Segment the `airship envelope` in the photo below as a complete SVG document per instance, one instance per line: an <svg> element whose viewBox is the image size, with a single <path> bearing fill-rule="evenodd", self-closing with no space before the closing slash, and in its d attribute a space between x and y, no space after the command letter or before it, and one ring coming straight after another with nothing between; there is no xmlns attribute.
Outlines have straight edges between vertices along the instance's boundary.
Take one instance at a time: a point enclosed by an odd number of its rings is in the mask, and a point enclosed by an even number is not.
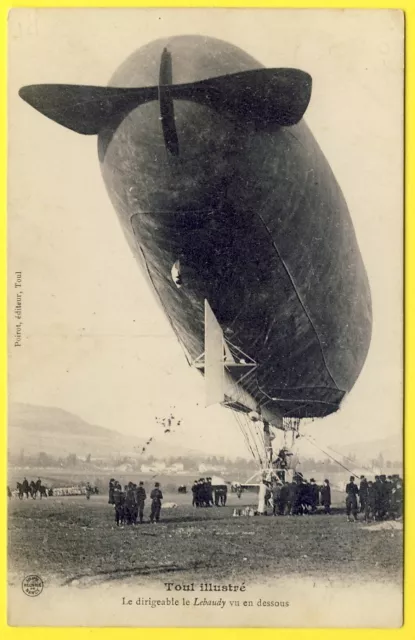
<svg viewBox="0 0 415 640"><path fill-rule="evenodd" d="M207 374L205 358L206 326L211 327L222 347L215 350L213 333L208 335L216 359L225 371L223 393L217 389L219 399L232 408L248 413L258 410L272 422L285 418L323 417L336 411L357 380L366 358L371 338L372 317L369 285L346 202L330 167L303 118L311 97L311 77L303 70L280 68L267 69L240 48L217 39L199 36L179 36L152 42L137 50L115 72L108 87L65 85L33 85L20 89L21 97L45 116L81 134L97 134L99 159L104 182L129 244L187 356Z"/></svg>

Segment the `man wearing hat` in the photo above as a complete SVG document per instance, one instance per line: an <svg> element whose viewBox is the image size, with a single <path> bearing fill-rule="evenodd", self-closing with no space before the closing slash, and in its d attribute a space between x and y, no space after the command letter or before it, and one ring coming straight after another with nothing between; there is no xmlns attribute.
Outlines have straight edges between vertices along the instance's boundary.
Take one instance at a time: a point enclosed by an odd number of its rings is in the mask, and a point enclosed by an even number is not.
<svg viewBox="0 0 415 640"><path fill-rule="evenodd" d="M324 508L325 515L326 514L330 514L331 508L331 489L330 484L328 479L325 479L324 482L323 486L321 488L321 503Z"/></svg>

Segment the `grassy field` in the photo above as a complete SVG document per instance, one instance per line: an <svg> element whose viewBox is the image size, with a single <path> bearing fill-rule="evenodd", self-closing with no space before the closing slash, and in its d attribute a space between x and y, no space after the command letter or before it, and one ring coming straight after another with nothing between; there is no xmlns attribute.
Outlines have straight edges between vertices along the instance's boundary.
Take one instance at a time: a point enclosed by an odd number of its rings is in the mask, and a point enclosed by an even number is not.
<svg viewBox="0 0 415 640"><path fill-rule="evenodd" d="M88 585L140 577L140 581L152 580L247 580L264 579L268 576L301 576L319 579L341 578L400 583L402 575L402 531L392 530L371 531L363 522L349 523L340 508L328 517L320 513L315 516L232 518L233 507L256 502L254 496L247 494L240 501L232 493L225 508L194 509L189 494L183 496L176 494L165 495L165 501L175 501L179 507L162 511L162 521L155 526L148 523L134 527L116 528L114 520L114 510L104 495L93 496L89 502L83 497L48 498L41 500L11 500L9 504L9 565L11 582L19 581L22 575L36 572L51 583ZM149 508L147 503L145 513L147 521Z"/></svg>

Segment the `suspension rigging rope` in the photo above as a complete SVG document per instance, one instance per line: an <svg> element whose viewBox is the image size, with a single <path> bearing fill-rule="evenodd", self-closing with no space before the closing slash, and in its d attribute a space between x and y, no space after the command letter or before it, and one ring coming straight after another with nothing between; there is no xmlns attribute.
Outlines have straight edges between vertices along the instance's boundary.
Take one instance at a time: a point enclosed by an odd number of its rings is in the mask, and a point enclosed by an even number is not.
<svg viewBox="0 0 415 640"><path fill-rule="evenodd" d="M321 448L307 436L303 435L303 437L307 439L310 443L311 444L322 452L335 462L337 464L346 470L354 475L357 475L356 472L350 469L343 464L338 460L331 455L326 451Z"/></svg>
<svg viewBox="0 0 415 640"><path fill-rule="evenodd" d="M231 409L236 421L239 426L249 450L254 459L255 459L259 462L260 466L263 466L263 460L260 450L265 449L265 443L258 431L258 424L254 426L249 418L245 414L241 415L235 410ZM231 376L232 384L233 400L237 402L241 399L243 393L248 391L248 394L253 381L249 379L249 372L244 381L244 388L235 380ZM233 345L229 345L232 355L234 355Z"/></svg>
<svg viewBox="0 0 415 640"><path fill-rule="evenodd" d="M347 460L353 464L356 464L356 461L345 455L335 450L331 447L327 445L326 444L326 448L338 455ZM372 469L362 464L357 464L358 468L363 469L367 471L372 472ZM310 436L307 437L311 438L315 443L315 439Z"/></svg>
<svg viewBox="0 0 415 640"><path fill-rule="evenodd" d="M238 419L235 411L232 410L232 414L240 430L241 431L245 441L245 443L254 460L256 459L255 453L252 447L248 437L242 424Z"/></svg>

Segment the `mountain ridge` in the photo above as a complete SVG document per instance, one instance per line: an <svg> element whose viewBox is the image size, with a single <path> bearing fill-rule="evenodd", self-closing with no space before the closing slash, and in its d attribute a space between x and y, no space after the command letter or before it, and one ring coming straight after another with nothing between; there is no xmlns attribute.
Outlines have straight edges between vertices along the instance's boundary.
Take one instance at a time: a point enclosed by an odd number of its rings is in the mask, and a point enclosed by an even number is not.
<svg viewBox="0 0 415 640"><path fill-rule="evenodd" d="M69 454L84 455L91 454L94 458L122 455L128 457L145 459L150 455L160 458L186 456L190 455L201 458L207 457L208 454L178 445L164 442L160 439L164 436L162 425L160 428L160 438L154 436L150 447L147 443L149 439L137 436L123 434L115 430L89 423L75 414L57 407L49 407L24 403L14 403L9 406L8 425L8 450L11 455L17 455L23 448L25 455L37 454L41 451L47 454L63 457ZM144 446L146 451L142 452Z"/></svg>

